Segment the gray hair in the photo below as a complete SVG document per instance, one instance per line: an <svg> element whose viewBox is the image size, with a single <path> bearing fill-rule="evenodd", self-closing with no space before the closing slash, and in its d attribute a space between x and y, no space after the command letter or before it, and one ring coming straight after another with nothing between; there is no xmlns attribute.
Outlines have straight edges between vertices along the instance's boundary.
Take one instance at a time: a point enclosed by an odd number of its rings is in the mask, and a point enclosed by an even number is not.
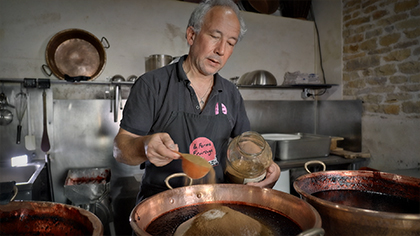
<svg viewBox="0 0 420 236"><path fill-rule="evenodd" d="M231 0L206 0L202 2L201 2L192 13L189 20L187 27L187 28L191 26L194 28L194 32L198 34L201 29L202 24L203 26L204 17L208 12L208 11L214 7L218 6L222 6L231 8L235 13L239 21L240 25L240 33L238 37L238 41L240 41L243 37L247 30L246 27L245 23L240 13L240 11L237 5Z"/></svg>

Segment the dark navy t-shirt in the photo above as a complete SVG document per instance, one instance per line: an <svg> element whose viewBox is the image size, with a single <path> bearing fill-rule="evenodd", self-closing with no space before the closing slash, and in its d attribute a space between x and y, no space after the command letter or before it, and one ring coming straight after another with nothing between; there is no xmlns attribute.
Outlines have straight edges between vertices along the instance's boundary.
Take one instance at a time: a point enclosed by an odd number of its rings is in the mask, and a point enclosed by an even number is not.
<svg viewBox="0 0 420 236"><path fill-rule="evenodd" d="M171 113L178 110L178 99L185 99L184 104L183 111L189 113L203 115L213 115L219 112L217 100L222 104L222 112L227 116L231 126L231 138L235 137L246 131L250 130L250 124L245 109L243 99L235 85L218 74L215 74L214 86L204 109L200 110L197 98L183 69L182 64L187 56L182 56L178 62L166 66L144 74L138 79L132 87L130 94L125 105L121 122L120 127L132 133L139 135L146 135L161 132L170 118ZM180 91L177 81L181 81L185 84Z"/></svg>

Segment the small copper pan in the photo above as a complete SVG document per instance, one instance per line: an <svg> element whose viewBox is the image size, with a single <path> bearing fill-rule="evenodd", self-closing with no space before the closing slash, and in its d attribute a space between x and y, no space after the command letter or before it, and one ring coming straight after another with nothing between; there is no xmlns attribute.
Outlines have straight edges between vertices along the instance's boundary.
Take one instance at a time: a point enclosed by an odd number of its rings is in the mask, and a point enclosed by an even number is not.
<svg viewBox="0 0 420 236"><path fill-rule="evenodd" d="M46 48L46 61L49 66L43 65L42 68L47 75L53 74L60 79L63 80L69 77L71 78L82 77L89 78L86 80L93 80L101 74L105 66L106 58L105 48L109 48L109 42L103 37L101 41L92 34L86 31L79 29L66 29L55 34L50 40ZM46 70L46 66L51 72L50 74Z"/></svg>

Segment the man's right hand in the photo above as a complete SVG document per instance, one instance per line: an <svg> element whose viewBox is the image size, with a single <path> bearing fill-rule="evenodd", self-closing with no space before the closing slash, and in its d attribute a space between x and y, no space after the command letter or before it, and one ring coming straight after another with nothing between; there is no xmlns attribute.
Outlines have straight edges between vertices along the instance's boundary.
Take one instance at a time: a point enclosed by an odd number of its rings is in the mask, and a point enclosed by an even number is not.
<svg viewBox="0 0 420 236"><path fill-rule="evenodd" d="M146 155L148 160L156 166L163 166L168 164L174 159L178 159L180 158L179 154L178 154L173 151L179 151L177 143L176 145L168 133L157 133L152 135L146 136L144 144L145 150Z"/></svg>
<svg viewBox="0 0 420 236"><path fill-rule="evenodd" d="M123 163L130 165L139 165L148 160L156 166L163 166L168 164L174 159L180 158L180 156L172 151L178 151L178 147L167 133L155 133L157 134L143 136L137 135L120 128L119 131L114 140L114 147L113 154L117 161Z"/></svg>

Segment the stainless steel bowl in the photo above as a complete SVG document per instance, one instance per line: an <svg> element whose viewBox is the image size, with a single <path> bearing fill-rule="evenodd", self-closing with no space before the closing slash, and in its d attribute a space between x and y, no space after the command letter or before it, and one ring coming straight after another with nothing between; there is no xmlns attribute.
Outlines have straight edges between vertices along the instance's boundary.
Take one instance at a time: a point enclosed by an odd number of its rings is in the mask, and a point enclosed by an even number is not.
<svg viewBox="0 0 420 236"><path fill-rule="evenodd" d="M277 85L277 81L274 75L268 71L264 70L257 70L250 72L246 73L240 77L237 83L237 85L249 85L268 86L275 86Z"/></svg>

